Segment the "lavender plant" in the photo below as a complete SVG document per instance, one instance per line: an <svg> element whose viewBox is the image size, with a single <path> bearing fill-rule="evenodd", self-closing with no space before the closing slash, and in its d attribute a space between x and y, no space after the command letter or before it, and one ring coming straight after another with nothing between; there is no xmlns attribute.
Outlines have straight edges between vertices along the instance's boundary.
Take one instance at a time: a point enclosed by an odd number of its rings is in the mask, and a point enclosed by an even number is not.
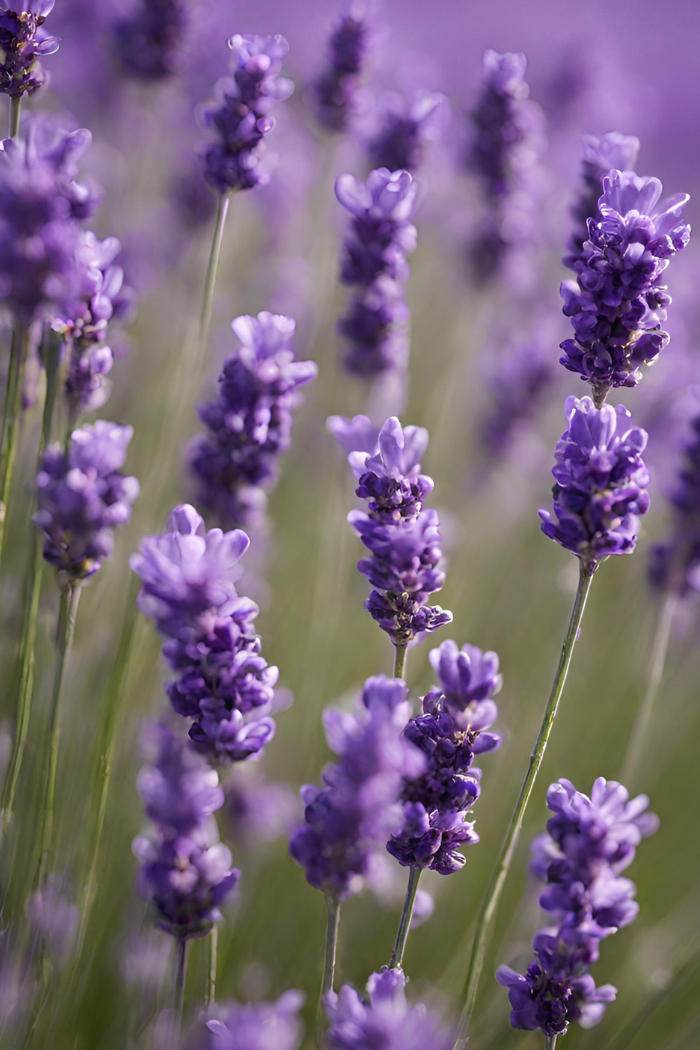
<svg viewBox="0 0 700 1050"><path fill-rule="evenodd" d="M382 96L380 107L380 125L374 136L367 144L367 151L373 168L385 168L391 171L405 170L413 173L423 165L427 143L439 137L449 121L450 113L449 104L445 96L438 92L419 91L411 101L395 91Z"/></svg>
<svg viewBox="0 0 700 1050"><path fill-rule="evenodd" d="M114 26L114 47L118 63L126 75L140 81L156 83L175 74L180 63L180 54L188 23L188 9L185 0L139 0L138 6L130 16L119 19Z"/></svg>
<svg viewBox="0 0 700 1050"><path fill-rule="evenodd" d="M362 5L355 2L337 21L328 40L325 66L313 81L311 88L315 112L318 122L325 131L332 133L344 133L350 127L356 114L358 89L368 50L370 30L366 13Z"/></svg>
<svg viewBox="0 0 700 1050"><path fill-rule="evenodd" d="M21 98L33 94L46 83L46 75L41 64L41 57L55 53L58 49L60 41L45 30L44 24L54 5L54 0L6 0L0 12L0 93L8 95L11 101L10 120L10 138L16 137L19 131Z"/></svg>

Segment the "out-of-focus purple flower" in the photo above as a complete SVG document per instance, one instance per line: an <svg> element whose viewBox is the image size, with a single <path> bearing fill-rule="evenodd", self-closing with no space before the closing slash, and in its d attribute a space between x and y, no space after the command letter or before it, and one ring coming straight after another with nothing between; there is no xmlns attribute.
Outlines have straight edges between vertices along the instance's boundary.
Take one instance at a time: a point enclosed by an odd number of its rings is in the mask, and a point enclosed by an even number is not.
<svg viewBox="0 0 700 1050"><path fill-rule="evenodd" d="M253 626L259 608L249 599L238 595L234 581L238 573L238 562L250 544L247 535L238 529L224 534L219 528L206 532L203 520L193 507L186 505L173 509L164 535L143 539L139 553L131 558L131 567L143 581L139 607L154 620L160 633L166 638L162 653L178 676L165 687L176 713L193 720L189 733L197 748L214 760L223 762L240 761L258 755L274 734L275 724L270 715L279 671L261 656L261 641Z"/></svg>
<svg viewBox="0 0 700 1050"><path fill-rule="evenodd" d="M634 136L625 136L617 132L612 132L599 136L585 136L582 143L581 182L580 193L571 210L574 225L567 246L567 254L563 260L565 265L576 272L585 266L584 244L589 240L588 221L597 218L599 200L603 192L603 178L613 169L627 171L634 168L640 145L639 139Z"/></svg>
<svg viewBox="0 0 700 1050"><path fill-rule="evenodd" d="M576 790L570 781L562 779L549 787L547 805L554 814L547 824L547 835L538 837L533 844L533 872L547 882L539 903L549 916L550 924L536 935L532 943L536 958L523 976L507 966L499 967L496 980L509 989L512 1027L530 1030L541 1029L547 1037L562 1035L575 1020L588 1029L602 1018L607 1003L616 999L616 989L610 985L597 986L586 970L598 959L600 941L634 920L638 912L633 882L618 875L631 863L641 839L655 832L659 824L655 815L647 812L649 799L643 794L630 801L628 791L618 783L597 778L590 797Z"/></svg>
<svg viewBox="0 0 700 1050"><path fill-rule="evenodd" d="M647 434L642 428L632 426L631 414L623 405L596 408L590 398L568 397L565 406L568 427L555 448L556 464L552 472L556 482L553 488L554 518L548 511L540 510L542 532L582 559L591 573L600 561L611 555L631 553L635 549L639 528L639 519L649 508L648 484L650 475L641 457L647 442Z"/></svg>
<svg viewBox="0 0 700 1050"><path fill-rule="evenodd" d="M375 455L378 449L378 441L380 429L366 415L358 415L350 419L343 416L332 416L327 418L327 429L336 439L348 455L358 452L366 454ZM359 468L363 470L363 465Z"/></svg>
<svg viewBox="0 0 700 1050"><path fill-rule="evenodd" d="M408 351L408 312L404 299L408 270L406 255L415 249L417 232L411 221L417 202L417 185L408 172L380 168L370 173L365 183L348 174L339 176L335 188L337 200L352 216L345 239L341 267L341 282L357 288L337 329L349 341L344 358L345 367L354 374L372 376L389 369L406 366Z"/></svg>
<svg viewBox="0 0 700 1050"><path fill-rule="evenodd" d="M289 98L294 90L293 83L280 75L282 60L290 48L282 36L267 37L234 35L228 42L233 55L230 77L217 82L214 101L202 109L203 125L214 134L215 140L206 147L204 154L205 176L210 185L221 193L249 189L266 182L269 178L260 169L265 137L274 126L270 112L275 103Z"/></svg>
<svg viewBox="0 0 700 1050"><path fill-rule="evenodd" d="M191 1050L298 1050L303 1032L303 1026L298 1014L304 1002L304 995L299 991L291 990L286 992L275 1003L241 1004L237 1003L221 1004L215 1008L215 1017L205 1021L192 1039Z"/></svg>
<svg viewBox="0 0 700 1050"><path fill-rule="evenodd" d="M423 757L401 734L410 714L407 686L402 680L379 676L366 681L358 714L329 711L325 715L326 733L330 747L340 756L339 762L324 769L322 789L306 784L301 793L305 809L305 824L291 837L290 850L293 859L305 869L308 882L334 899L341 900L361 888L363 878L368 872L372 856L401 824L400 796L404 777L418 776L423 767Z"/></svg>
<svg viewBox="0 0 700 1050"><path fill-rule="evenodd" d="M141 894L156 908L159 928L180 939L206 935L221 916L218 908L235 889L240 873L231 867L231 852L219 842L218 831L212 814L223 805L223 792L218 786L218 776L205 761L191 751L191 747L166 728L162 726L148 729L147 740L152 762L141 771L139 789L148 815L155 827L152 837L139 836L134 842L133 849L141 864L139 871L139 887Z"/></svg>
<svg viewBox="0 0 700 1050"><path fill-rule="evenodd" d="M364 606L397 646L404 646L419 634L435 630L451 621L453 615L437 606L431 607L426 604L431 594L441 589L445 581L437 511L423 508L423 501L433 488L432 479L420 473L420 458L428 443L428 432L418 427L402 428L398 419L390 417L377 434L377 453L354 451L348 457L358 482L356 494L367 501L368 512L352 511L348 518L372 556L358 562L358 568L369 580L374 588ZM359 416L351 423L332 417L328 427L346 442L355 443L354 437L359 435L364 444L372 434Z"/></svg>
<svg viewBox="0 0 700 1050"><path fill-rule="evenodd" d="M418 171L423 163L426 143L439 137L449 123L450 109L447 97L437 92L420 91L410 101L402 95L394 92L384 95L380 104L380 125L374 137L368 142L367 149L372 165L377 168L385 168L393 172L401 170L412 172Z"/></svg>
<svg viewBox="0 0 700 1050"><path fill-rule="evenodd" d="M571 318L575 338L563 341L561 363L590 383L599 404L611 387L634 387L641 378L641 366L652 363L669 340L668 334L659 328L671 300L666 287L658 281L672 258L688 244L691 227L682 221L681 213L689 197L679 193L660 202L662 186L658 179L637 177L633 172L613 170L603 180L604 191L599 200L597 214L588 224L588 239L583 248L583 259L577 265L578 280L562 282L561 289L565 315Z"/></svg>
<svg viewBox="0 0 700 1050"><path fill-rule="evenodd" d="M60 881L54 877L33 894L27 904L27 919L36 939L44 943L55 963L60 966L65 964L77 931L79 916L77 907L69 902L63 891Z"/></svg>
<svg viewBox="0 0 700 1050"><path fill-rule="evenodd" d="M366 1050L370 1047L385 1050L449 1050L453 1042L453 1034L443 1028L439 1018L423 1005L410 1006L405 995L406 977L399 967L373 974L367 984L367 997L362 997L351 985L344 985L338 994L331 992L326 998L325 1003L330 1025L327 1038L333 1050Z"/></svg>
<svg viewBox="0 0 700 1050"><path fill-rule="evenodd" d="M200 407L198 414L210 433L195 441L190 456L191 468L199 484L199 498L202 504L214 511L222 525L253 526L258 523L267 503L266 491L276 482L279 456L290 446L293 412L298 402L298 389L316 377L318 368L313 362L296 360L292 342L296 323L290 318L263 312L256 317L242 316L233 321L232 327L242 346L226 359L220 378L217 399Z"/></svg>
<svg viewBox="0 0 700 1050"><path fill-rule="evenodd" d="M54 0L3 0L0 10L0 92L16 99L32 94L44 84L47 78L40 62L41 57L55 53L58 49L60 40L46 32L44 24L54 5Z"/></svg>
<svg viewBox="0 0 700 1050"><path fill-rule="evenodd" d="M334 27L329 39L327 49L327 59L325 67L312 84L313 99L317 118L326 131L337 133L346 132L355 114L357 91L368 46L369 28L365 11L362 5L356 2L343 14Z"/></svg>
<svg viewBox="0 0 700 1050"><path fill-rule="evenodd" d="M127 522L131 514L131 506L140 491L137 480L121 473L133 433L133 428L103 421L97 421L72 432L67 453L58 445L52 445L44 451L37 479L38 511L32 520L45 533L44 558L58 569L61 580L81 580L97 572L114 546L114 528Z"/></svg>
<svg viewBox="0 0 700 1050"><path fill-rule="evenodd" d="M117 60L121 69L126 75L142 81L157 82L171 76L177 71L183 42L188 22L187 4L183 0L138 0L138 5L130 16L118 20L114 26L114 42Z"/></svg>
<svg viewBox="0 0 700 1050"><path fill-rule="evenodd" d="M673 518L670 536L667 540L654 545L651 551L649 573L652 584L658 589L684 596L691 592L700 593L700 413L691 422L691 431L684 450L683 464L675 491L671 498Z"/></svg>
<svg viewBox="0 0 700 1050"><path fill-rule="evenodd" d="M526 59L523 53L500 54L490 49L484 54L484 77L478 101L470 116L472 132L465 160L466 167L480 181L486 214L470 248L473 273L480 283L486 283L498 273L510 248L526 239L531 233L528 175L536 163L541 148L542 134L540 111L529 100L529 87L525 79Z"/></svg>
<svg viewBox="0 0 700 1050"><path fill-rule="evenodd" d="M291 832L298 822L299 808L298 796L284 783L269 783L262 777L251 780L233 777L227 781L223 814L225 824L226 838L246 849L272 841Z"/></svg>

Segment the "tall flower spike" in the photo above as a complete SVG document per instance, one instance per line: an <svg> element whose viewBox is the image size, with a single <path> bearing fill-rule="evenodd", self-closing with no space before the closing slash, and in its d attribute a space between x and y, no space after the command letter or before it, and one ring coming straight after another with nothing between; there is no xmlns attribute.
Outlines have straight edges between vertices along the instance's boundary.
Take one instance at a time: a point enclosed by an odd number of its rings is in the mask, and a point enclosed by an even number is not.
<svg viewBox="0 0 700 1050"><path fill-rule="evenodd" d="M199 416L209 432L194 442L190 455L190 466L199 484L199 498L203 506L211 509L223 525L255 527L265 507L268 491L277 480L279 456L290 446L293 412L299 400L298 389L316 377L318 367L311 361L296 361L292 342L296 323L290 318L263 312L256 317L242 316L233 321L232 328L241 343L240 348L226 359L219 382L217 399L200 407Z"/></svg>
<svg viewBox="0 0 700 1050"><path fill-rule="evenodd" d="M578 556L592 572L600 561L611 555L631 553L636 545L640 518L649 509L649 497L646 489L650 476L641 456L647 442L647 434L642 428L632 426L631 414L623 405L596 408L590 398L568 397L565 404L568 427L555 448L554 518L545 510L539 511L543 533Z"/></svg>
<svg viewBox="0 0 700 1050"><path fill-rule="evenodd" d="M203 520L193 507L185 505L173 509L164 535L143 539L139 554L132 556L131 567L143 581L138 607L153 619L164 638L163 656L178 676L165 687L176 713L193 720L189 733L197 749L217 762L242 761L258 755L274 734L275 724L270 715L279 671L261 656L261 641L253 629L258 610L254 602L237 594L234 581L239 572L237 564L249 545L248 537L240 530L223 533L219 528L206 531Z"/></svg>
<svg viewBox="0 0 700 1050"><path fill-rule="evenodd" d="M304 996L300 991L291 990L284 993L276 1002L251 1004L225 1003L215 1008L214 1017L204 1022L192 1041L192 1050L297 1050L301 1042L303 1026L298 1014L304 1002Z"/></svg>
<svg viewBox="0 0 700 1050"><path fill-rule="evenodd" d="M690 435L685 447L682 468L679 473L676 489L671 498L673 517L670 535L668 539L653 546L650 558L650 578L653 585L659 589L681 596L700 592L700 412L692 419Z"/></svg>
<svg viewBox="0 0 700 1050"><path fill-rule="evenodd" d="M407 685L401 680L379 676L366 681L357 715L329 710L324 718L329 745L339 756L339 762L324 769L322 789L308 784L300 791L305 807L305 823L290 839L290 852L294 860L305 869L308 882L332 899L340 900L360 890L373 854L382 848L387 839L401 824L400 794L404 775L417 775L423 768L422 756L401 734L410 713Z"/></svg>
<svg viewBox="0 0 700 1050"><path fill-rule="evenodd" d="M641 366L651 364L670 339L660 326L672 299L659 279L672 258L688 244L691 227L682 221L681 213L689 198L682 193L660 201L662 186L658 179L639 177L632 172L613 170L604 178L596 216L588 223L588 239L583 247L583 260L576 265L578 280L562 282L561 289L565 315L571 318L575 337L563 341L561 363L590 383L597 403L602 403L611 387L634 387L642 377Z"/></svg>
<svg viewBox="0 0 700 1050"><path fill-rule="evenodd" d="M328 40L326 66L312 84L313 99L317 118L326 132L341 133L347 131L355 114L357 92L368 45L369 29L364 9L360 3L355 2L336 24Z"/></svg>
<svg viewBox="0 0 700 1050"><path fill-rule="evenodd" d="M620 784L598 777L589 798L567 780L559 780L548 789L547 804L554 815L547 824L548 833L534 840L532 871L547 883L539 903L548 914L549 925L534 936L533 947L536 957L523 976L505 965L499 968L496 979L509 990L512 1027L529 1030L541 1029L548 1039L566 1033L570 1024L577 1021L587 1029L601 1020L608 1003L614 1000L618 991L611 985L596 986L587 969L599 958L600 941L633 921L638 912L634 882L618 876L631 863L641 839L657 831L658 819L647 811L649 799L642 795L630 801L628 791Z"/></svg>
<svg viewBox="0 0 700 1050"><path fill-rule="evenodd" d="M611 132L601 136L585 136L582 143L581 182L580 195L570 211L574 224L567 246L567 254L563 260L565 265L576 272L585 266L584 246L589 237L588 226L589 219L596 219L598 212L598 202L603 191L603 178L613 169L627 171L634 167L640 146L639 139L633 136L625 136L617 132Z"/></svg>
<svg viewBox="0 0 700 1050"><path fill-rule="evenodd" d="M404 866L421 869L429 868L445 876L460 870L466 860L459 848L479 841L473 822L466 819L469 811L479 797L481 770L471 767L475 756L500 747L500 736L487 732L499 713L491 698L501 687L497 656L466 644L460 651L454 641L447 641L429 654L431 662L438 675L440 685L427 694L422 701L422 714L409 720L403 735L425 755L426 768L420 777L405 781L402 799L404 806L404 826L387 842L387 850Z"/></svg>
<svg viewBox="0 0 700 1050"><path fill-rule="evenodd" d="M377 434L377 447L373 454L356 451L350 452L349 461L358 482L356 494L367 501L368 512L352 511L347 517L370 552L370 557L360 561L357 566L374 587L364 606L397 647L403 647L421 633L434 631L452 620L452 613L426 604L430 595L441 589L445 581L437 511L423 508L424 499L433 489L432 479L420 473L420 457L429 443L427 431L417 427L402 428L398 418L390 417ZM332 418L328 424L334 432L342 433L353 426L348 423L339 426L337 418Z"/></svg>
<svg viewBox="0 0 700 1050"><path fill-rule="evenodd" d="M40 63L41 57L53 54L58 50L60 39L48 34L43 26L54 5L54 0L4 0L0 9L0 91L15 100L32 94L46 82L46 75Z"/></svg>
<svg viewBox="0 0 700 1050"><path fill-rule="evenodd" d="M406 256L415 249L417 232L411 221L417 202L417 185L407 171L392 171L382 168L371 172L365 184L348 174L339 176L334 189L338 202L352 215L345 241L341 265L341 282L357 289L338 325L338 331L348 341L343 363L349 372L359 375L373 376L390 369L404 368L407 362L409 312L404 300L408 271Z"/></svg>
<svg viewBox="0 0 700 1050"><path fill-rule="evenodd" d="M184 0L140 0L140 5L133 14L116 22L114 29L116 55L121 68L129 77L149 82L157 82L174 74L177 70L184 37L188 21L188 12Z"/></svg>
<svg viewBox="0 0 700 1050"><path fill-rule="evenodd" d="M260 162L265 148L264 139L275 123L269 114L275 103L289 98L295 89L293 83L280 75L282 60L290 48L282 36L267 37L235 35L228 42L233 54L230 77L223 79L216 85L215 100L202 109L203 126L212 132L214 139L204 150L205 175L207 182L221 194L247 189L266 184L268 176L260 170Z"/></svg>
<svg viewBox="0 0 700 1050"><path fill-rule="evenodd" d="M375 136L368 144L367 148L371 163L378 168L385 168L391 171L405 170L411 172L419 170L423 162L427 143L438 138L449 122L450 110L447 98L438 92L419 91L410 102L399 93L388 93L381 100L380 126Z"/></svg>
<svg viewBox="0 0 700 1050"><path fill-rule="evenodd" d="M148 743L152 753L151 762L140 772L139 789L148 816L154 824L154 835L137 837L132 849L141 863L138 879L140 892L156 909L158 927L180 940L206 935L221 917L219 907L235 889L241 873L231 867L231 852L220 842L213 814L223 803L223 792L218 786L218 775L181 740L164 726L150 728Z"/></svg>
<svg viewBox="0 0 700 1050"><path fill-rule="evenodd" d="M131 514L131 505L138 495L139 487L135 477L125 477L121 471L134 428L97 420L93 425L86 425L72 433L67 452L58 445L51 446L44 451L37 479L39 509L32 520L45 533L44 556L65 581L83 579L97 572L113 547L114 528L127 522Z"/></svg>

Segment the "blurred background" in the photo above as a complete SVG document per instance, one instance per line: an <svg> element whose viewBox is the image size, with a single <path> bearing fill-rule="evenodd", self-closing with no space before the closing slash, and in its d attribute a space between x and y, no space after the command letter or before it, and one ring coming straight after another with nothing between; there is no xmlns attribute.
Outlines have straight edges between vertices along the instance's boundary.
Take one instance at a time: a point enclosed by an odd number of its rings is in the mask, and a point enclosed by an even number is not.
<svg viewBox="0 0 700 1050"><path fill-rule="evenodd" d="M290 985L307 991L312 1019L320 976L325 913L322 899L287 855L287 833L300 820L299 785L317 781L329 754L320 717L327 704L350 704L368 675L391 671L392 648L362 607L367 585L355 568L361 545L345 519L356 503L352 475L324 424L328 414L369 411L428 427L432 438L422 466L433 478L450 568L439 602L454 613L454 623L437 636L498 651L505 683L498 699L503 747L486 761L476 817L481 843L469 848L465 868L449 878L425 877L436 911L410 937L405 963L413 995L450 1009L464 982L474 918L526 766L555 669L577 579L576 559L541 536L536 511L549 503L553 446L564 428L563 397L587 392L578 377L558 367L558 343L570 333L560 307L561 259L579 178L581 136L615 130L641 138L639 173L659 176L667 193L691 192L688 221L696 219L700 160L697 57L698 9L684 0L586 3L385 0L371 12L376 27L360 115L349 133L331 144L320 134L307 89L323 62L327 36L339 9L329 0L201 0L193 5L179 73L155 85L130 81L115 61L110 28L128 1L57 0L51 26L63 39L59 53L46 61L52 82L26 106L94 133L85 167L106 189L96 232L119 236L138 309L114 365L112 400L98 415L135 426L128 467L141 481L141 496L108 564L85 590L65 696L57 832L66 895L81 864L94 741L123 631L134 618L128 558L144 535L161 530L170 507L194 495L185 460L188 441L199 431L195 404L212 396L221 362L236 346L230 319L269 308L297 317L296 356L318 362L319 378L307 389L271 503L269 536L253 537L246 587L259 604L263 650L295 697L261 763L236 772L219 826L242 872L240 893L219 931L219 998L275 996ZM526 965L540 913L527 869L529 840L545 828L545 787L561 776L588 792L595 777L617 778L645 684L658 607L647 581L648 547L664 530L688 419L700 406L692 385L700 380L699 248L692 243L669 269L671 343L638 387L619 396L649 433L652 507L634 556L609 560L596 576L566 694L531 804L484 974L472 1042L482 1050L537 1046L541 1037L509 1028L507 994L490 978L497 964ZM697 978L678 983L675 973L700 939L700 851L695 803L699 744L697 606L690 598L676 614L667 666L636 789L649 794L662 828L642 846L630 874L638 884L640 919L603 945L595 982L617 984L620 994L597 1029L568 1033L566 1050L674 1050L695 1045L699 1015ZM108 809L97 901L76 985L55 995L35 1037L58 1047L147 1045L167 978L169 939L153 930L136 890L131 841L144 825L137 785L140 725L163 708L166 673L153 627L141 617L120 703L117 768ZM411 313L410 380L399 389L370 387L342 371L336 325L347 296L336 275L346 217L333 195L339 172L368 173L367 149L383 92L444 91L451 116L427 144L418 177L424 188L407 297ZM270 185L234 198L226 231L207 362L202 369L186 355L186 337L197 317L213 224L213 201L201 182L196 111L227 67L226 38L236 33L282 33L291 43L285 70L297 87L269 139ZM526 52L532 101L542 110L543 134L533 194L533 236L507 281L478 282L466 259L481 197L462 162L486 49ZM386 871L343 908L338 976L360 986L390 955L405 881L387 855ZM3 682L11 681L18 636L23 542L40 419L29 408L17 476L26 482L13 507L5 558L0 653ZM498 450L484 439L505 355L538 340L550 349L534 408ZM34 740L47 718L57 594L47 569L40 625ZM29 748L14 831L2 848L20 855L31 849L40 754ZM429 641L409 652L407 676L415 700L430 687ZM664 989L668 995L630 1042L624 1026ZM268 829L248 827L245 806L266 797ZM188 993L196 1003L203 978L195 943Z"/></svg>

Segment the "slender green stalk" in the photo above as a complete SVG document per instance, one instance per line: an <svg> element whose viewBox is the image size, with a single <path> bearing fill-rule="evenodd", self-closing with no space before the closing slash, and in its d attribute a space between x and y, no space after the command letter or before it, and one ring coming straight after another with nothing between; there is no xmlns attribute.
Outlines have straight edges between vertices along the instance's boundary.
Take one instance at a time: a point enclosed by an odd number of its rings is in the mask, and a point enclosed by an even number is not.
<svg viewBox="0 0 700 1050"><path fill-rule="evenodd" d="M326 896L327 916L327 929L325 947L324 967L321 994L321 1000L333 989L337 949L340 914L340 902L334 897Z"/></svg>
<svg viewBox="0 0 700 1050"><path fill-rule="evenodd" d="M390 968L402 965L404 953L408 937L419 881L423 870L416 867L410 867L406 895L396 938L389 965Z"/></svg>
<svg viewBox="0 0 700 1050"><path fill-rule="evenodd" d="M657 696L662 682L668 651L676 605L676 596L670 592L664 600L660 608L652 649L645 691L628 742L622 766L621 781L628 787L633 787L638 774Z"/></svg>
<svg viewBox="0 0 700 1050"><path fill-rule="evenodd" d="M6 388L6 394L0 438L0 557L2 550L16 449L21 402L22 378L28 343L28 330L18 323L13 330Z"/></svg>
<svg viewBox="0 0 700 1050"><path fill-rule="evenodd" d="M545 1050L555 1050L557 1039L557 1034L552 1036L545 1036Z"/></svg>
<svg viewBox="0 0 700 1050"><path fill-rule="evenodd" d="M394 659L394 663L393 678L403 678L404 674L406 658L407 646L403 645L404 646L395 646Z"/></svg>
<svg viewBox="0 0 700 1050"><path fill-rule="evenodd" d="M226 218L230 199L228 194L221 194L219 201L213 237L207 268L200 316L199 335L199 346L200 352L203 356L207 348L217 274L218 270Z"/></svg>
<svg viewBox="0 0 700 1050"><path fill-rule="evenodd" d="M595 567L581 561L578 587L568 629L564 640L552 689L525 777L483 901L477 918L475 934L467 977L462 997L463 1007L456 1046L465 1047L469 1022L474 1006L478 984L502 893L517 844L525 812L541 765L568 674Z"/></svg>
<svg viewBox="0 0 700 1050"><path fill-rule="evenodd" d="M185 938L178 938L176 950L176 967L173 1003L175 1016L178 1029L181 1027L183 1015L187 965L187 949L188 943Z"/></svg>
<svg viewBox="0 0 700 1050"><path fill-rule="evenodd" d="M76 616L81 592L81 581L72 581L61 589L61 595L57 644L57 660L52 695L49 728L49 753L39 823L39 856L33 886L34 891L39 889L45 880L52 838L55 802L55 788L60 730L59 721L60 703L67 659L71 648Z"/></svg>
<svg viewBox="0 0 700 1050"><path fill-rule="evenodd" d="M208 964L206 977L204 1009L209 1007L215 999L216 993L217 966L218 948L218 928L215 923L207 939L207 944Z"/></svg>
<svg viewBox="0 0 700 1050"><path fill-rule="evenodd" d="M10 107L9 128L9 138L16 138L19 134L21 110L21 97L11 99Z"/></svg>

